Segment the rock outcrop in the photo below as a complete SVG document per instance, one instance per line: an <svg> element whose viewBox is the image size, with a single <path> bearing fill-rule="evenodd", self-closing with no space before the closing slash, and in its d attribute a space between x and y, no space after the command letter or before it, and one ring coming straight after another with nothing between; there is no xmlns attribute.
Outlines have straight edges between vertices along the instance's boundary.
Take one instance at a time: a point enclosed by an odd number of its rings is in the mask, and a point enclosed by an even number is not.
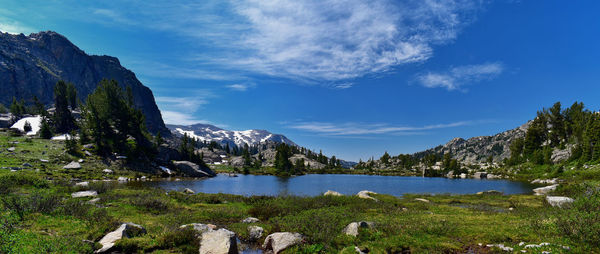
<svg viewBox="0 0 600 254"><path fill-rule="evenodd" d="M555 190L558 186L558 184L553 184L553 185L537 188L533 189L535 195L545 195Z"/></svg>
<svg viewBox="0 0 600 254"><path fill-rule="evenodd" d="M552 206L558 207L562 207L575 201L574 200L574 199L568 197L558 196L547 196L546 199L548 203Z"/></svg>
<svg viewBox="0 0 600 254"><path fill-rule="evenodd" d="M9 105L13 97L24 99L29 105L35 95L44 104L49 105L53 104L53 88L58 80L64 80L75 85L80 99L84 99L93 92L102 79L115 79L121 87L131 87L135 106L145 114L146 124L151 133L155 133L159 131L164 134L171 135L165 126L151 90L140 82L134 73L122 66L117 58L109 56L103 56L89 55L70 42L67 38L55 32L47 31L45 32L33 33L27 36L22 34L16 35L5 33L0 33L0 91L0 104Z"/></svg>
<svg viewBox="0 0 600 254"><path fill-rule="evenodd" d="M174 166L183 174L192 177L212 177L216 175L210 168L206 167L201 167L200 165L187 161L173 161Z"/></svg>

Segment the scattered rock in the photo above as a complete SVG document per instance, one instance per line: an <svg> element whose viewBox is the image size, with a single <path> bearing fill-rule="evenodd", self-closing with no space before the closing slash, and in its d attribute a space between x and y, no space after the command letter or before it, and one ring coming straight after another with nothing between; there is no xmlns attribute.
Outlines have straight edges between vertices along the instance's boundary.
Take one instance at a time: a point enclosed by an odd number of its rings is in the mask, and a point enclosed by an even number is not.
<svg viewBox="0 0 600 254"><path fill-rule="evenodd" d="M47 163L50 161L46 159L40 159L40 162Z"/></svg>
<svg viewBox="0 0 600 254"><path fill-rule="evenodd" d="M365 254L369 253L369 249L365 247L361 247L363 248L356 246L355 245L355 250L357 254Z"/></svg>
<svg viewBox="0 0 600 254"><path fill-rule="evenodd" d="M90 152L86 150L85 152L84 150L84 154L87 156L92 156L92 152L91 154Z"/></svg>
<svg viewBox="0 0 600 254"><path fill-rule="evenodd" d="M546 199L549 204L554 207L561 207L567 204L574 202L574 201L572 198L560 196L547 196Z"/></svg>
<svg viewBox="0 0 600 254"><path fill-rule="evenodd" d="M72 198L89 197L95 197L99 194L95 191L80 191L71 194Z"/></svg>
<svg viewBox="0 0 600 254"><path fill-rule="evenodd" d="M276 254L277 254L283 250L292 246L302 243L303 239L302 235L298 233L282 232L277 232L267 236L262 246L263 249L268 250L272 250Z"/></svg>
<svg viewBox="0 0 600 254"><path fill-rule="evenodd" d="M83 182L79 182L74 185L76 186L87 187L89 186L89 182L85 181Z"/></svg>
<svg viewBox="0 0 600 254"><path fill-rule="evenodd" d="M263 227L251 225L253 226L248 226L249 238L249 240L254 242L255 241L259 240L262 236L264 232L264 231Z"/></svg>
<svg viewBox="0 0 600 254"><path fill-rule="evenodd" d="M342 232L347 235L350 235L355 237L359 235L359 228L367 228L371 229L374 228L375 224L372 222L358 221L360 222L353 222L349 224L344 228Z"/></svg>
<svg viewBox="0 0 600 254"><path fill-rule="evenodd" d="M82 159L80 159L79 158L78 163L83 163L85 161Z"/></svg>
<svg viewBox="0 0 600 254"><path fill-rule="evenodd" d="M426 199L420 198L415 198L414 200L416 201L420 201L426 203L430 203L430 201Z"/></svg>
<svg viewBox="0 0 600 254"><path fill-rule="evenodd" d="M199 254L238 254L237 245L237 240L234 232L222 228L218 230L211 230L203 233L200 245Z"/></svg>
<svg viewBox="0 0 600 254"><path fill-rule="evenodd" d="M365 199L369 199L373 200L378 201L377 199L370 196L370 195L374 194L378 194L377 193L370 191L366 190L365 190L358 192L356 195L357 197Z"/></svg>
<svg viewBox="0 0 600 254"><path fill-rule="evenodd" d="M512 247L505 246L502 244L487 244L489 245L485 245L490 248L495 247L497 247L504 251L511 252L514 250Z"/></svg>
<svg viewBox="0 0 600 254"><path fill-rule="evenodd" d="M83 148L88 149L94 149L95 145L94 147L94 144L90 144L92 143L83 145Z"/></svg>
<svg viewBox="0 0 600 254"><path fill-rule="evenodd" d="M100 198L95 198L93 199L92 199L86 202L88 204L95 204L100 201Z"/></svg>
<svg viewBox="0 0 600 254"><path fill-rule="evenodd" d="M448 178L454 178L454 170L453 172L452 170L448 172L446 176Z"/></svg>
<svg viewBox="0 0 600 254"><path fill-rule="evenodd" d="M530 182L533 184L556 184L557 182L557 178L553 178L555 179L536 179Z"/></svg>
<svg viewBox="0 0 600 254"><path fill-rule="evenodd" d="M113 170L109 169L104 169L102 172L106 174L110 174L114 173Z"/></svg>
<svg viewBox="0 0 600 254"><path fill-rule="evenodd" d="M190 224L188 224L180 226L180 228L184 228L191 227L200 235L206 232L214 230L218 227L214 226L216 225L210 224L192 223Z"/></svg>
<svg viewBox="0 0 600 254"><path fill-rule="evenodd" d="M63 167L63 169L81 169L81 167L80 163L74 161L70 163Z"/></svg>
<svg viewBox="0 0 600 254"><path fill-rule="evenodd" d="M7 149L7 151L12 152L13 152L17 149L15 147L11 147Z"/></svg>
<svg viewBox="0 0 600 254"><path fill-rule="evenodd" d="M146 229L139 225L131 223L125 223L121 224L119 228L109 233L102 238L99 242L103 247L94 253L103 253L108 251L114 246L116 242L124 237L129 238L146 233Z"/></svg>
<svg viewBox="0 0 600 254"><path fill-rule="evenodd" d="M29 163L23 163L22 166L25 167L32 167L34 166Z"/></svg>
<svg viewBox="0 0 600 254"><path fill-rule="evenodd" d="M260 221L258 218L252 217L248 217L244 219L243 218L242 223L256 223Z"/></svg>
<svg viewBox="0 0 600 254"><path fill-rule="evenodd" d="M503 193L499 191L495 190L490 190L486 191L478 192L477 195L502 195Z"/></svg>
<svg viewBox="0 0 600 254"><path fill-rule="evenodd" d="M552 191L556 190L558 184L554 184L554 185L547 186L533 189L533 190L535 193L535 195L545 195L551 192Z"/></svg>
<svg viewBox="0 0 600 254"><path fill-rule="evenodd" d="M183 191L183 193L188 194L194 194L196 193L192 190L188 188L185 188Z"/></svg>
<svg viewBox="0 0 600 254"><path fill-rule="evenodd" d="M487 174L486 177L488 179L499 179L503 177L500 175L491 174Z"/></svg>
<svg viewBox="0 0 600 254"><path fill-rule="evenodd" d="M342 196L344 195L340 193L335 191L329 190L327 191L322 195L327 196Z"/></svg>
<svg viewBox="0 0 600 254"><path fill-rule="evenodd" d="M125 182L129 181L129 178L125 177L118 177L117 181L121 182Z"/></svg>
<svg viewBox="0 0 600 254"><path fill-rule="evenodd" d="M128 158L125 156L116 156L116 159L119 160L124 160Z"/></svg>
<svg viewBox="0 0 600 254"><path fill-rule="evenodd" d="M467 178L467 174L465 173L461 173L460 176L461 179L463 179Z"/></svg>

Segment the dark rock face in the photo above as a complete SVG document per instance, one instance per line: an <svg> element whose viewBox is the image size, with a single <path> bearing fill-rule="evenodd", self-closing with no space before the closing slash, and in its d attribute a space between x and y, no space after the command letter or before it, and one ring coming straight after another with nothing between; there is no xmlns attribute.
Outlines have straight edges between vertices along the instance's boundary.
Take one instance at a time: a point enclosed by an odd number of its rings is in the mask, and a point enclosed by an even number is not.
<svg viewBox="0 0 600 254"><path fill-rule="evenodd" d="M33 33L28 36L22 35L13 35L6 33L0 33L0 91L0 103L7 105L11 103L13 96L30 102L35 94L42 102L48 105L53 104L53 88L58 80L64 80L73 83L76 87L80 101L84 101L102 79L114 79L123 87L131 86L133 92L135 106L144 112L148 129L153 133L160 132L164 134L170 134L165 126L151 90L140 82L136 77L134 73L122 66L117 58L109 56L88 55L63 36L57 33L49 31L47 32Z"/></svg>

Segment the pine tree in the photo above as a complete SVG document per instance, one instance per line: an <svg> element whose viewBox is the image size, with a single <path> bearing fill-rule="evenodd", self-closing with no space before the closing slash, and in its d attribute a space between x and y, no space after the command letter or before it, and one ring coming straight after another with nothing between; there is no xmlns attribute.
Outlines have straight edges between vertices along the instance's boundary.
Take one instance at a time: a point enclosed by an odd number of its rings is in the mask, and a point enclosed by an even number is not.
<svg viewBox="0 0 600 254"><path fill-rule="evenodd" d="M290 173L290 169L292 168L292 164L289 159L292 156L290 147L284 143L280 143L276 148L275 162L274 163L276 169L281 172L285 172Z"/></svg>
<svg viewBox="0 0 600 254"><path fill-rule="evenodd" d="M66 89L66 93L68 104L71 108L72 109L76 109L77 107L77 92L75 87L72 83L68 83Z"/></svg>
<svg viewBox="0 0 600 254"><path fill-rule="evenodd" d="M385 165L389 165L390 156L387 152L386 150L385 153L381 156L380 161Z"/></svg>
<svg viewBox="0 0 600 254"><path fill-rule="evenodd" d="M44 139L48 139L52 138L53 134L51 129L51 125L47 117L43 116L41 121L40 132L40 137Z"/></svg>
<svg viewBox="0 0 600 254"><path fill-rule="evenodd" d="M55 128L57 132L62 133L67 133L74 129L75 124L73 118L69 109L69 104L67 90L67 84L61 80L57 82L54 88L54 93L55 109L54 118Z"/></svg>

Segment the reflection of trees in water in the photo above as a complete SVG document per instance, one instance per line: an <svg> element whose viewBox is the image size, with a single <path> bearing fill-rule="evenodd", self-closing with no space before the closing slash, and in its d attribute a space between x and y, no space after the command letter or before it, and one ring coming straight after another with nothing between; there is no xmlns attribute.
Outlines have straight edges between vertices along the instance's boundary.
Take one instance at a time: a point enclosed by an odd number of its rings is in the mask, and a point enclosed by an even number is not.
<svg viewBox="0 0 600 254"><path fill-rule="evenodd" d="M285 196L289 195L289 185L290 177L276 177L279 191L278 195Z"/></svg>

